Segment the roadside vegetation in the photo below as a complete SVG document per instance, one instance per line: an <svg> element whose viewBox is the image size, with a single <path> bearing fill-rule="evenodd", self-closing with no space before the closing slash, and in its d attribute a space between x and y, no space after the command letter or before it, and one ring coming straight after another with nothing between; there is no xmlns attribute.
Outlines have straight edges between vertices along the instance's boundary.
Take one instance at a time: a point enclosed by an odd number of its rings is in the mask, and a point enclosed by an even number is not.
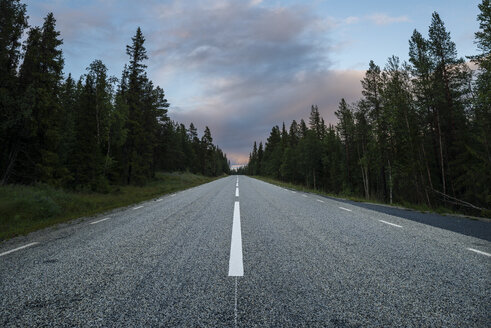
<svg viewBox="0 0 491 328"><path fill-rule="evenodd" d="M119 77L111 76L105 64L100 59L88 64L87 73L77 78L64 70L65 60L63 56L63 31L58 31L53 13L47 13L41 26L29 26L27 7L21 0L0 0L0 240L8 238L78 217L91 215L204 183L229 172L229 164L226 155L213 141L211 130L206 126L201 137L193 123L187 126L171 120L167 113L170 105L163 90L148 78L146 62L148 58L143 31L138 27L126 48L128 61ZM165 174L160 172L191 172L179 174Z"/></svg>
<svg viewBox="0 0 491 328"><path fill-rule="evenodd" d="M12 185L0 186L0 241L80 217L89 216L160 196L209 182L217 178L187 173L157 173L155 179L143 186L112 186L110 191L106 193L98 193L89 191L78 192L56 188L45 184L40 184L27 186L23 185Z"/></svg>
<svg viewBox="0 0 491 328"><path fill-rule="evenodd" d="M415 29L409 40L409 62L401 62L397 56L390 56L384 68L371 61L361 82L362 90L359 101L350 104L340 98L338 110L334 113L338 119L337 124L326 124L317 106L312 104L309 120L292 121L290 125L274 126L265 142L254 142L248 164L236 172L256 176L264 176L332 194L353 196L389 204L403 204L436 210L444 208L469 215L490 217L491 211L491 5L490 0L483 0L479 7L480 12L477 17L479 29L475 34L475 42L480 54L463 58L458 56L456 46L438 13L433 13L426 37Z"/></svg>
<svg viewBox="0 0 491 328"><path fill-rule="evenodd" d="M362 202L383 205L389 205L375 198L369 199L351 194L340 193L338 194L329 193L321 190L307 187L301 184L295 184L290 182L286 182L268 177L260 176L254 176L253 178L269 183L285 188L324 196L357 202ZM475 217L464 214L466 213L461 213L452 209L441 206L432 208L424 204L417 204L406 202L396 202L388 206L392 206L400 208L413 210L426 213L430 212L445 215L455 215L467 217L472 219L476 219Z"/></svg>

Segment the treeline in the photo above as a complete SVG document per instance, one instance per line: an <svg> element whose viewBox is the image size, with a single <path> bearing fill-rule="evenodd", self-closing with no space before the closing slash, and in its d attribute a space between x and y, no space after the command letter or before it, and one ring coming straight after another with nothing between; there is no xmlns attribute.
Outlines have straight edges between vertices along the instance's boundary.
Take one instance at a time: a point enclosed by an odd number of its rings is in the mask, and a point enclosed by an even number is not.
<svg viewBox="0 0 491 328"><path fill-rule="evenodd" d="M167 114L168 103L161 88L153 84L147 76L145 62L148 58L144 44L145 39L139 27L126 51L130 61L125 66L120 79L108 75L107 67L99 60L93 61L87 69L87 73L75 81L70 74L65 80L63 72L64 63L60 33L56 29L53 13L47 15L41 27L28 27L26 5L17 0L0 0L0 184L15 183L29 184L39 182L55 186L102 191L106 190L109 184L142 184L151 179L158 170L170 171L185 170L211 176L220 175L229 171L229 165L225 155L214 143L207 126L201 139L192 123L189 128L170 120ZM27 30L27 39L21 43L23 32Z"/></svg>
<svg viewBox="0 0 491 328"><path fill-rule="evenodd" d="M263 175L338 194L356 195L387 202L406 202L422 204L432 207L442 206L466 209L475 214L491 208L491 50L491 9L489 0L484 0L479 6L481 11L478 17L480 29L475 35L480 54L469 59L478 66L473 73L463 58L458 58L455 45L437 12L433 13L427 39L416 29L409 41L409 63L403 63L395 56L390 57L383 70L371 60L362 82L362 99L350 105L343 98L336 113L338 124L326 126L316 106L312 106L309 121L292 122L289 128L274 126L265 144L255 142L247 166L240 171L252 175Z"/></svg>

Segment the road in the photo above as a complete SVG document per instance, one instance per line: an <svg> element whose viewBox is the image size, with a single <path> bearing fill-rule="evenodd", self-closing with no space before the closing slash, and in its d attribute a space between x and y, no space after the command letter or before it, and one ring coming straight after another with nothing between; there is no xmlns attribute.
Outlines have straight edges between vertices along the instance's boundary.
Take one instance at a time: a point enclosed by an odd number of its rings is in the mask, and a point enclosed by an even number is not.
<svg viewBox="0 0 491 328"><path fill-rule="evenodd" d="M87 218L0 244L0 327L44 326L123 327L177 326L190 327L365 327L489 327L491 308L491 245L489 241L393 215L315 195L292 191L244 176L229 176L201 186L92 218Z"/></svg>

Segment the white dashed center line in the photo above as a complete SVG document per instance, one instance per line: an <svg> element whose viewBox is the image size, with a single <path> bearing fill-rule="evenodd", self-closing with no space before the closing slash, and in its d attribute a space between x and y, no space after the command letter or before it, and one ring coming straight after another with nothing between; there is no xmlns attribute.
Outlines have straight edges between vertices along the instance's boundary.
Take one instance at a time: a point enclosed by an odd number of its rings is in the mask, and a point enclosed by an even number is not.
<svg viewBox="0 0 491 328"><path fill-rule="evenodd" d="M232 232L231 245L229 265L229 276L243 276L243 265L242 244L241 237L240 214L240 209L239 202L235 201L234 207L233 220Z"/></svg>
<svg viewBox="0 0 491 328"><path fill-rule="evenodd" d="M6 255L23 249L38 244L38 242L32 242L34 243L30 243L26 245L13 249L2 253L0 253L0 257Z"/></svg>
<svg viewBox="0 0 491 328"><path fill-rule="evenodd" d="M239 197L239 189L237 186L235 193L235 197Z"/></svg>
<svg viewBox="0 0 491 328"><path fill-rule="evenodd" d="M319 199L315 199L319 202L324 203L324 201Z"/></svg>
<svg viewBox="0 0 491 328"><path fill-rule="evenodd" d="M341 209L346 211L350 211L351 213L352 210L342 207L338 207Z"/></svg>
<svg viewBox="0 0 491 328"><path fill-rule="evenodd" d="M402 226L389 222L383 220L379 220L380 222L390 225L397 227L402 228Z"/></svg>
<svg viewBox="0 0 491 328"><path fill-rule="evenodd" d="M133 210L136 210L141 208L144 206L136 206L138 207L134 207Z"/></svg>
<svg viewBox="0 0 491 328"><path fill-rule="evenodd" d="M467 249L476 253L490 257L491 257L491 254L481 251L471 248L467 248Z"/></svg>
<svg viewBox="0 0 491 328"><path fill-rule="evenodd" d="M90 223L91 224L96 224L110 219L110 217L106 217L108 218L101 219Z"/></svg>

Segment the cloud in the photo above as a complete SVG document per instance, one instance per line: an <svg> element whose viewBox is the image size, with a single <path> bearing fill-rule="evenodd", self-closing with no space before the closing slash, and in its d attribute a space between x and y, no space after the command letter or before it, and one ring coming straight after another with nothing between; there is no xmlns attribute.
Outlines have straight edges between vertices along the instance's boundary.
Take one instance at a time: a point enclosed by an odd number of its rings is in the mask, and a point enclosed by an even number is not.
<svg viewBox="0 0 491 328"><path fill-rule="evenodd" d="M347 25L348 25L356 23L360 21L360 18L355 16L350 16L346 18L342 21Z"/></svg>
<svg viewBox="0 0 491 328"><path fill-rule="evenodd" d="M410 22L410 19L406 16L404 16L392 17L386 14L380 13L379 13L371 15L366 17L370 20L370 21L377 25L387 25L395 23L406 22Z"/></svg>
<svg viewBox="0 0 491 328"><path fill-rule="evenodd" d="M65 42L63 49L67 57L67 63L76 63L82 72L94 58L100 58L107 64L112 74L119 75L128 59L125 53L125 45L130 43L137 26L141 26L146 39L148 74L155 84L163 87L171 104L170 118L188 125L193 122L201 132L209 125L214 140L226 153L233 164L245 164L253 141L265 141L273 125L290 124L292 119L308 118L311 104L317 104L326 121L335 123L334 112L342 96L348 101L355 101L360 93L360 80L364 72L355 70L337 71L331 69L330 53L346 45L333 43L329 38L330 32L340 24L353 24L359 21L359 17L349 17L339 20L319 16L314 7L306 3L283 5L279 2L210 0L166 1L149 0L138 4L131 1L89 0L83 4L56 0L48 0L34 7L39 12L53 10ZM76 73L71 66L67 70Z"/></svg>
<svg viewBox="0 0 491 328"><path fill-rule="evenodd" d="M243 80L210 82L209 94L196 101L202 105L191 110L177 109L170 109L171 118L186 124L193 122L203 130L205 124L211 128L214 139L226 153L233 164L245 164L254 141L265 141L273 125L281 125L283 121L288 127L292 120L308 119L311 104L316 104L327 123L333 123L337 121L334 114L342 97L349 102L357 101L361 92L360 82L365 71L350 70L344 71L323 70L321 71L304 71L281 82L267 83L259 86L251 81Z"/></svg>
<svg viewBox="0 0 491 328"><path fill-rule="evenodd" d="M326 121L332 123L336 121L334 113L341 98L354 102L359 96L362 71L335 71L330 68L329 54L335 46L326 37L334 26L324 19L316 16L312 9L306 6L253 6L240 2L214 2L206 6L180 6L179 20L167 17L162 29L155 31L151 38L151 42L158 45L150 56L160 69L153 77L156 81L165 80L172 84L183 76L187 76L186 88L193 91L186 96L186 102L181 101L170 109L169 114L172 119L188 125L193 122L201 132L209 125L214 140L226 153L233 164L246 164L253 141L265 141L272 127L283 122L289 125L293 119L308 118L311 104L317 104ZM359 19L351 16L345 23L354 23Z"/></svg>

